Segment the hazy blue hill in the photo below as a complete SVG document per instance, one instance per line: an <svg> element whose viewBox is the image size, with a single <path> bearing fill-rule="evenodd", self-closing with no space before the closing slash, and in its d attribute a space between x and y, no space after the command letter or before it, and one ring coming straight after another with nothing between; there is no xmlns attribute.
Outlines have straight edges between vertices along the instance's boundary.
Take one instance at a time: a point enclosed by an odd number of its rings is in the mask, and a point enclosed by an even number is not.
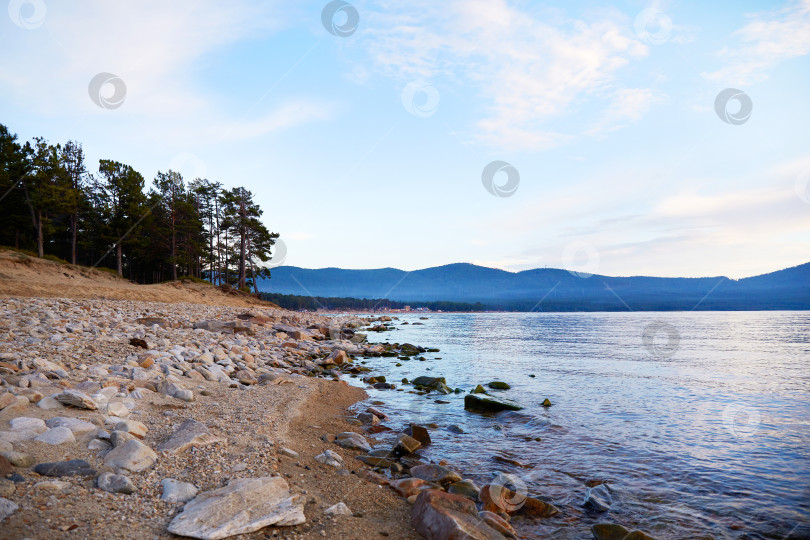
<svg viewBox="0 0 810 540"><path fill-rule="evenodd" d="M327 297L381 298L407 302L447 301L472 303L480 302L491 308L523 310L553 310L576 311L611 310L769 309L810 309L810 263L764 275L735 280L720 276L700 278L663 278L642 276L616 277L597 275L581 277L560 269L534 269L515 273L463 263L459 263L409 272L390 268L367 270L347 270L335 268L312 269L284 266L272 270L272 279L263 281L260 289L282 294Z"/></svg>

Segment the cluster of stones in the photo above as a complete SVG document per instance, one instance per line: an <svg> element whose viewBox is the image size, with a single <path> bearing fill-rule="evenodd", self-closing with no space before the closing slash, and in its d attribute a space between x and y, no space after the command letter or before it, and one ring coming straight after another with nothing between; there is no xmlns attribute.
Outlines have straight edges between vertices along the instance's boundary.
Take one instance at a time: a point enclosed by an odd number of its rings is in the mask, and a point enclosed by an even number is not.
<svg viewBox="0 0 810 540"><path fill-rule="evenodd" d="M195 305L171 306L138 302L37 299L4 299L0 325L0 427L0 458L0 522L20 509L13 496L18 483L67 490L71 479L90 479L98 490L125 495L137 492L135 477L153 468L162 455L180 454L223 441L201 423L189 418L153 449L145 441L147 425L133 418L138 415L138 401L154 396L193 406L195 382L210 381L248 392L253 385L280 384L297 375L336 375L329 370L350 367L351 355L376 353L383 349L367 345L354 329L376 321L354 317L338 319L293 314L279 310L245 311L234 308ZM161 480L162 501L186 504L167 527L170 533L200 538L221 538L273 526L290 526L305 522L303 499L292 494L285 479L275 476L233 479L223 488L199 492L195 485L170 478ZM63 461L42 461L36 448L63 447L76 454Z"/></svg>

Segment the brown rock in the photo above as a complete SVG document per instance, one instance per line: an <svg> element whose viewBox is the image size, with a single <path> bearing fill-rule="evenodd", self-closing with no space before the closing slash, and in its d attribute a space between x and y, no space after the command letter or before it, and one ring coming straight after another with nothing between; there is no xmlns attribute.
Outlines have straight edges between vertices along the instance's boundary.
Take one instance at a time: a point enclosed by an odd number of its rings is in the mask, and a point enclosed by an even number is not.
<svg viewBox="0 0 810 540"><path fill-rule="evenodd" d="M559 513L559 509L553 505L533 497L526 497L525 502L516 513L519 515L529 518L536 519L550 517Z"/></svg>
<svg viewBox="0 0 810 540"><path fill-rule="evenodd" d="M485 521L488 525L508 538L517 538L517 533L505 519L495 513L487 511L479 511L479 517Z"/></svg>
<svg viewBox="0 0 810 540"><path fill-rule="evenodd" d="M431 439L427 429L424 427L416 424L412 424L402 432L406 434L420 442L421 445L424 446L431 444Z"/></svg>
<svg viewBox="0 0 810 540"><path fill-rule="evenodd" d="M192 419L188 419L181 424L169 438L165 442L158 446L158 450L178 454L183 452L194 446L205 446L224 440L210 433L207 427L203 424Z"/></svg>
<svg viewBox="0 0 810 540"><path fill-rule="evenodd" d="M441 484L448 484L460 481L462 480L461 476L449 469L440 465L432 464L426 464L410 468L410 473L413 477L420 478L429 482L435 482Z"/></svg>
<svg viewBox="0 0 810 540"><path fill-rule="evenodd" d="M390 482L390 486L396 493L402 497L407 498L413 495L418 495L423 490L428 488L437 489L437 485L418 478L405 478L398 480L394 480Z"/></svg>
<svg viewBox="0 0 810 540"><path fill-rule="evenodd" d="M361 470L358 474L359 477L372 483L384 486L389 484L389 480L383 476L372 471L365 470Z"/></svg>
<svg viewBox="0 0 810 540"><path fill-rule="evenodd" d="M147 343L145 340L137 338L130 338L129 343L129 344L133 346L138 347L145 349L149 348Z"/></svg>
<svg viewBox="0 0 810 540"><path fill-rule="evenodd" d="M139 366L144 369L148 369L150 367L154 364L154 359L150 356L142 360L139 364Z"/></svg>
<svg viewBox="0 0 810 540"><path fill-rule="evenodd" d="M394 446L394 451L400 455L406 455L414 453L421 447L421 443L419 441L412 437L403 433L404 434L400 434Z"/></svg>
<svg viewBox="0 0 810 540"><path fill-rule="evenodd" d="M4 392L0 397L0 410L1 410L12 404L16 403L16 396L8 392Z"/></svg>
<svg viewBox="0 0 810 540"><path fill-rule="evenodd" d="M0 477L6 477L6 476L14 473L14 469L12 465L9 461L5 456L0 455Z"/></svg>
<svg viewBox="0 0 810 540"><path fill-rule="evenodd" d="M412 510L411 522L415 529L427 540L502 540L504 536L479 517L475 504L468 498L428 489L421 492L417 497Z"/></svg>

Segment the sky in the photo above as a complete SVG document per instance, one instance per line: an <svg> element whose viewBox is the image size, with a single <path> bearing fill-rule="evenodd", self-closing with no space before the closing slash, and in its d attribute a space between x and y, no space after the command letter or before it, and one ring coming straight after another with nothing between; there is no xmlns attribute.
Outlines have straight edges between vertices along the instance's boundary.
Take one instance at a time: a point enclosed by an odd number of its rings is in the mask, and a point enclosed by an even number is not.
<svg viewBox="0 0 810 540"><path fill-rule="evenodd" d="M0 20L0 122L25 141L40 135L52 142L81 141L93 172L100 158L132 164L150 182L158 171L177 170L188 180L198 177L250 189L264 211L264 222L283 242L273 263L309 267L418 269L461 261L515 271L546 266L607 275L714 276L745 277L810 262L810 1L623 2L486 0L310 2L189 0L121 2L97 1L11 0Z"/></svg>

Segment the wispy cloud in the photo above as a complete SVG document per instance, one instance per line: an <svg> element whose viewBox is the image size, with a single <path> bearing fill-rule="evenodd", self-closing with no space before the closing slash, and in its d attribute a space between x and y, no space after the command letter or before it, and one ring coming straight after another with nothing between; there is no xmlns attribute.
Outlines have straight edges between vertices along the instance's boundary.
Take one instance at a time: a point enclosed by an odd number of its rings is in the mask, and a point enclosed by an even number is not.
<svg viewBox="0 0 810 540"><path fill-rule="evenodd" d="M606 91L616 99L608 103L611 126L622 125L613 121L640 116L653 101L634 89L612 88L617 72L634 60L646 56L649 48L631 33L631 24L617 11L602 11L591 20L567 18L559 13L552 13L549 20L523 5L515 6L503 0L456 0L448 3L411 2L404 10L400 4L382 3L382 9L369 14L370 23L361 43L369 52L376 69L404 83L414 79L440 81L435 84L473 86L484 101L481 110L470 111L480 141L493 146L514 149L546 149L565 143L580 134L568 132L561 123L564 115L590 99L602 100ZM631 100L643 106L633 111L629 110Z"/></svg>
<svg viewBox="0 0 810 540"><path fill-rule="evenodd" d="M786 8L753 14L749 16L751 21L733 34L737 41L736 46L723 49L718 54L727 64L720 69L703 74L710 80L723 82L725 84L750 84L768 78L768 71L786 60L810 54L810 0L799 0L792 3Z"/></svg>

